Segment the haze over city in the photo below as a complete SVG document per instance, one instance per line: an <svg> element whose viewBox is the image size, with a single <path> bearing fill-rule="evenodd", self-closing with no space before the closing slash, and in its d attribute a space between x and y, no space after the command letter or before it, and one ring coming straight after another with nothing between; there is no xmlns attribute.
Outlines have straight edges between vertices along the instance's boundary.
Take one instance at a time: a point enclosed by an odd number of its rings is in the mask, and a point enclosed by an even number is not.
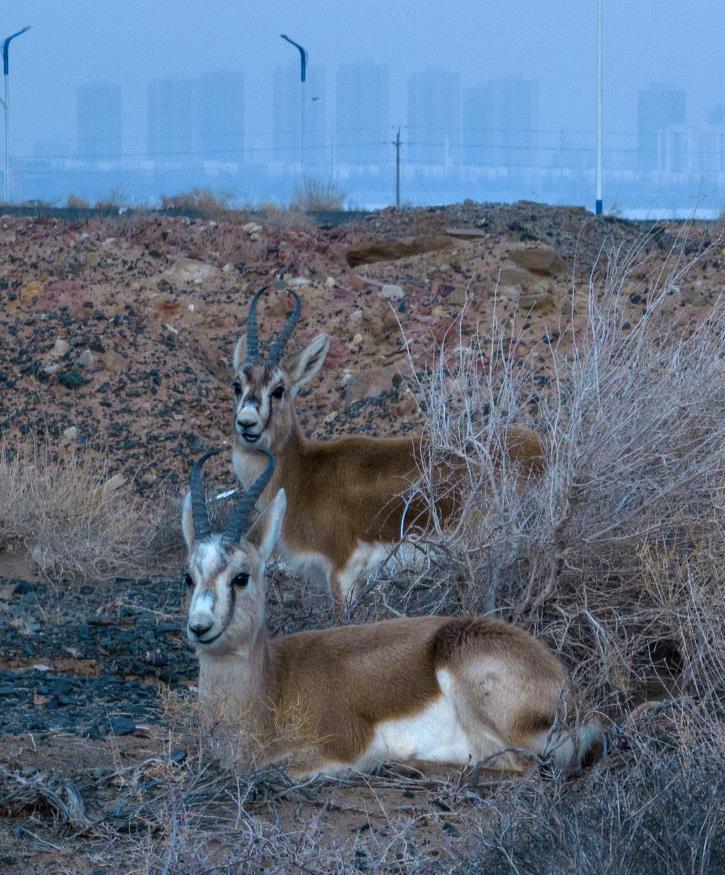
<svg viewBox="0 0 725 875"><path fill-rule="evenodd" d="M380 206L394 201L395 135L400 127L402 194L404 203L438 203L471 197L480 200L531 200L593 204L596 131L597 47L596 1L415 3L279 2L252 6L221 0L211 5L194 0L109 2L26 0L5 11L2 38L28 24L33 28L10 45L12 200L43 199L62 204L70 194L95 202L122 191L130 203L149 203L194 186L230 192L239 203L288 200L300 180L300 65L297 50L279 37L285 32L309 51L305 101L305 174L311 179L335 181L348 195L349 206ZM604 211L717 213L725 202L725 66L722 62L725 7L706 2L604 0Z"/></svg>

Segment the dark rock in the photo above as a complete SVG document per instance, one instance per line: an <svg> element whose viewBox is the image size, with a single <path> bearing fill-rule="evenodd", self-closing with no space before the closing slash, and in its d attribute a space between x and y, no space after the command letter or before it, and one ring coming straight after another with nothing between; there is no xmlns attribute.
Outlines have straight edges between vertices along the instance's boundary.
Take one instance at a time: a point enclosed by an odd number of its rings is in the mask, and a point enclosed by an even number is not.
<svg viewBox="0 0 725 875"><path fill-rule="evenodd" d="M38 582L19 580L13 590L13 594L16 595L23 596L29 593L33 593L37 592L39 586Z"/></svg>
<svg viewBox="0 0 725 875"><path fill-rule="evenodd" d="M72 390L84 385L88 381L77 371L73 369L61 373L58 379L59 383L65 387Z"/></svg>
<svg viewBox="0 0 725 875"><path fill-rule="evenodd" d="M20 695L22 692L21 688L10 684L0 684L0 696L9 696Z"/></svg>
<svg viewBox="0 0 725 875"><path fill-rule="evenodd" d="M115 716L110 719L110 727L113 734L119 736L132 734L135 732L136 726L134 722L130 718L122 716Z"/></svg>

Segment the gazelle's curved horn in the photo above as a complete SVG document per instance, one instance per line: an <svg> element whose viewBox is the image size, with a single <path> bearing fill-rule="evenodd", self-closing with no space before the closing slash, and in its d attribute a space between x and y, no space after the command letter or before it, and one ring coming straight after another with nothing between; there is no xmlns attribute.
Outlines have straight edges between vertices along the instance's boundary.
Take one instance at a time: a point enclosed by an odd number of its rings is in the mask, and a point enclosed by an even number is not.
<svg viewBox="0 0 725 875"><path fill-rule="evenodd" d="M233 544L238 544L242 536L248 529L250 525L250 517L257 500L269 482L274 472L275 466L274 456L266 450L261 449L257 451L262 453L267 457L268 463L266 468L253 484L246 491L232 512L227 523L223 536L225 540Z"/></svg>
<svg viewBox="0 0 725 875"><path fill-rule="evenodd" d="M298 320L301 312L301 300L298 294L292 289L287 289L287 292L293 296L295 300L295 307L288 317L286 324L277 336L270 350L267 360L270 365L277 365L280 361L287 343Z"/></svg>
<svg viewBox="0 0 725 875"><path fill-rule="evenodd" d="M256 311L259 298L271 287L266 286L256 292L250 304L247 319L247 342L246 357L248 361L257 362L260 360L258 327Z"/></svg>
<svg viewBox="0 0 725 875"><path fill-rule="evenodd" d="M216 449L208 452L194 463L190 477L192 521L196 541L211 534L211 526L207 510L203 483L202 468L208 458L219 453L221 449Z"/></svg>

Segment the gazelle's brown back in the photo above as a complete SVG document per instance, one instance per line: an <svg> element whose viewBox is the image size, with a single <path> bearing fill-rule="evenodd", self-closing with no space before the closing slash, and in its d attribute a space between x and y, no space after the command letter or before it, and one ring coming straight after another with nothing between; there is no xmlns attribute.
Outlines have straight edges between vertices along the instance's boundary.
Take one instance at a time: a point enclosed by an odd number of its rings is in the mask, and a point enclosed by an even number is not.
<svg viewBox="0 0 725 875"><path fill-rule="evenodd" d="M542 717L552 718L550 689L563 683L563 671L557 660L540 644L523 631L500 621L481 617L429 617L382 621L362 626L345 626L327 630L303 632L272 641L272 655L278 680L277 701L281 715L293 713L300 700L307 702L314 712L307 715L322 745L331 758L352 762L367 749L377 725L384 721L417 714L442 695L436 672L444 668L463 678L467 667L481 674L481 663L490 657L492 670L502 662L530 680L529 686L547 691L541 699ZM472 695L480 696L480 691L471 690Z"/></svg>
<svg viewBox="0 0 725 875"><path fill-rule="evenodd" d="M406 528L414 525L424 527L428 520L428 510L422 498L413 499L406 508L406 493L419 476L417 456L420 438L414 437L377 438L363 436L349 436L326 442L308 442L295 435L290 440L297 445L285 457L284 482L290 509L285 528L285 540L292 549L319 549L333 558L333 564L343 565L359 541L393 543L401 538L401 521L405 511ZM535 433L524 427L514 427L507 434L508 451L512 460L518 463L525 474L538 473L544 468L541 441ZM441 501L439 510L445 517L455 511L454 500Z"/></svg>

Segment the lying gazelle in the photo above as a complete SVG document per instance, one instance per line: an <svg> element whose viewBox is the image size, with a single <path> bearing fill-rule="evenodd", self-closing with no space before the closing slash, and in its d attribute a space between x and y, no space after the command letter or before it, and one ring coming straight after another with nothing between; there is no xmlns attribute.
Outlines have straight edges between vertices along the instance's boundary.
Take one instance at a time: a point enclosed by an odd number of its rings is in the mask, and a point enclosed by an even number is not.
<svg viewBox="0 0 725 875"><path fill-rule="evenodd" d="M234 355L235 428L237 437L233 452L234 469L242 486L250 484L262 469L258 449L271 450L277 461L277 470L260 503L260 508L266 506L281 487L287 494L287 515L280 541L280 552L293 570L325 581L339 610L349 599L358 580L371 572L387 555L411 524L424 525L428 517L423 501L406 504L405 492L420 476L415 455L421 451L419 437L375 438L357 435L326 441L309 441L303 436L295 419L294 400L299 390L319 373L331 344L328 335L320 334L296 357L283 361L284 350L300 314L301 302L295 291L288 290L295 300L295 307L265 358L260 352L256 308L265 287L255 294L249 309L246 335L239 338ZM523 426L510 427L505 437L508 457L526 473L541 470L543 463L542 445L537 435ZM452 507L437 507L443 517L452 512Z"/></svg>
<svg viewBox="0 0 725 875"><path fill-rule="evenodd" d="M250 529L249 516L256 499L272 478L274 457L262 450L267 467L246 492L222 533L212 532L204 497L201 468L209 453L194 464L190 490L183 504L183 531L188 550L188 638L197 651L200 666L199 691L203 714L223 713L226 723L243 727L238 737L253 740L262 754L255 765L284 760L298 773L310 775L368 768L383 761L419 760L459 765L483 763L488 767L522 771L528 755L549 756L557 767L593 762L604 750L605 738L597 722L589 723L577 735L559 727L558 710L567 697L565 672L560 662L537 640L511 624L481 616L465 618L428 616L309 631L270 639L265 624L265 565L282 531L286 506L286 492L280 489Z"/></svg>

